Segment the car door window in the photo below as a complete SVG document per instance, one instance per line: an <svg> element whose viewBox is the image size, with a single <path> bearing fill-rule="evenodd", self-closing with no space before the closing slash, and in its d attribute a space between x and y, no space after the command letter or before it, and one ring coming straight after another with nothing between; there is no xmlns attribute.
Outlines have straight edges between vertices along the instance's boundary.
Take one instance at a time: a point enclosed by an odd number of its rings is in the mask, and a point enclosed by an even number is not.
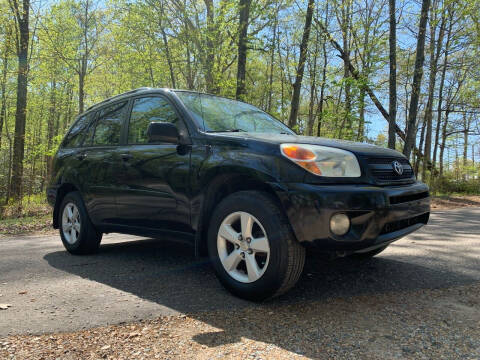
<svg viewBox="0 0 480 360"><path fill-rule="evenodd" d="M118 145L120 141L121 129L122 122L127 108L127 101L118 103L109 106L101 110L97 119L93 133L93 139L91 144L95 146L106 145Z"/></svg>
<svg viewBox="0 0 480 360"><path fill-rule="evenodd" d="M187 136L186 128L183 122L179 117L173 107L165 98L156 96L158 97L144 97L135 99L133 105L129 123L128 138L128 144L148 144L147 131L148 125L152 122L166 122L175 124L181 136Z"/></svg>

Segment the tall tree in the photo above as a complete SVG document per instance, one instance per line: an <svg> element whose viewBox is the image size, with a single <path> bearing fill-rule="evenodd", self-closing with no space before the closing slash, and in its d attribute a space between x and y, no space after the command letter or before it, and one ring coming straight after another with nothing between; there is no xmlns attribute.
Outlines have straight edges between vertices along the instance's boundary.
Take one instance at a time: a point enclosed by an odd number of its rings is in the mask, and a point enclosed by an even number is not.
<svg viewBox="0 0 480 360"><path fill-rule="evenodd" d="M423 75L426 28L428 17L428 12L430 5L430 0L422 0L422 4L420 16L419 27L416 50L416 55L414 73L412 85L412 92L410 102L408 119L406 137L403 152L405 156L410 157L411 152L415 145L416 125L419 98L420 94L421 83Z"/></svg>
<svg viewBox="0 0 480 360"><path fill-rule="evenodd" d="M433 126L432 122L433 114L434 91L435 91L438 63L443 45L443 39L445 30L446 12L446 8L443 6L439 31L437 41L436 38L436 27L438 22L436 17L437 7L437 0L434 0L431 11L432 11L432 18L430 22L430 44L429 48L430 58L430 66L429 79L428 96L425 111L424 122L426 123L425 146L424 154L425 158L425 163L431 162L431 156L432 138ZM423 166L422 173L422 179L426 179L426 172L427 166Z"/></svg>
<svg viewBox="0 0 480 360"><path fill-rule="evenodd" d="M339 23L342 35L343 49L345 56L343 59L343 78L345 98L344 99L344 107L345 109L342 123L339 129L338 136L342 137L344 127L351 128L352 97L351 94L351 83L350 78L351 74L350 69L350 54L351 52L350 47L352 27L352 0L343 0L335 7L338 23Z"/></svg>
<svg viewBox="0 0 480 360"><path fill-rule="evenodd" d="M296 127L299 107L300 93L303 77L308 48L308 44L310 33L313 15L314 7L314 0L309 0L306 13L305 21L302 39L300 46L300 51L297 69L296 74L295 82L293 86L293 92L291 104L291 109L289 119L289 126L293 128Z"/></svg>
<svg viewBox="0 0 480 360"><path fill-rule="evenodd" d="M27 102L28 66L29 37L30 35L29 22L30 0L23 0L21 3L17 0L8 0L15 18L16 30L17 36L16 41L16 45L18 61L17 88L17 94L15 120L15 126L12 175L11 186L11 195L15 201L21 200L22 196L23 165L24 155Z"/></svg>
<svg viewBox="0 0 480 360"><path fill-rule="evenodd" d="M320 137L322 128L323 117L325 96L326 83L327 69L328 62L327 45L327 32L325 31L328 27L329 11L329 5L326 1L324 19L324 23L325 29L321 28L322 34L322 49L323 57L322 70L322 74L320 90L320 95L318 107L318 119L317 136Z"/></svg>
<svg viewBox="0 0 480 360"><path fill-rule="evenodd" d="M205 43L206 47L206 58L204 63L206 70L206 85L207 91L213 93L217 93L218 91L215 81L214 74L215 52L214 43L215 45L215 22L214 5L213 0L204 0L205 5L207 13L206 18L206 39Z"/></svg>
<svg viewBox="0 0 480 360"><path fill-rule="evenodd" d="M239 0L239 15L238 38L238 48L237 71L237 77L236 98L242 100L243 100L246 92L245 84L246 70L247 55L248 33L249 18L250 10L251 0Z"/></svg>
<svg viewBox="0 0 480 360"><path fill-rule="evenodd" d="M9 25L7 24L5 27L6 31L5 32L4 43L2 55L2 73L0 87L1 94L0 117L0 151L1 149L2 139L3 127L6 120L6 114L7 106L6 102L7 100L6 89L8 66L8 62L10 54L10 45L12 33Z"/></svg>
<svg viewBox="0 0 480 360"><path fill-rule="evenodd" d="M396 37L396 0L389 0L389 114L388 137L388 147L394 150L396 144L395 131L397 107L397 98L396 59L396 48L397 44Z"/></svg>
<svg viewBox="0 0 480 360"><path fill-rule="evenodd" d="M433 153L433 166L434 168L437 160L437 154L439 142L439 138L441 125L442 121L442 114L443 94L447 69L448 60L450 48L450 44L452 31L453 21L453 11L449 11L448 20L449 23L447 31L447 36L444 51L444 58L441 71L440 84L438 92L437 115L437 120L436 125L434 146ZM432 180L433 178L433 171L432 173Z"/></svg>

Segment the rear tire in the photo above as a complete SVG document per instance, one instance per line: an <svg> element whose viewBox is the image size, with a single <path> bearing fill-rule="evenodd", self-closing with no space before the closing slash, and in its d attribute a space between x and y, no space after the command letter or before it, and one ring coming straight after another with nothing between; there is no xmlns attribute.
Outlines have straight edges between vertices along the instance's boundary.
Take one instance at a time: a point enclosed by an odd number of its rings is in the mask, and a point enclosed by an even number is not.
<svg viewBox="0 0 480 360"><path fill-rule="evenodd" d="M240 191L225 198L215 209L211 218L208 235L208 245L209 255L218 278L225 288L235 295L248 300L259 301L281 295L295 285L301 274L305 260L305 249L295 238L290 227L288 220L274 200L266 193L254 191Z"/></svg>
<svg viewBox="0 0 480 360"><path fill-rule="evenodd" d="M350 255L351 258L358 260L362 260L364 261L370 259L375 256L379 254L385 250L388 246L388 245L381 247L371 251L363 253L355 253Z"/></svg>
<svg viewBox="0 0 480 360"><path fill-rule="evenodd" d="M102 233L96 230L91 222L79 192L75 191L67 194L63 199L59 209L58 218L59 229L62 242L67 251L76 255L82 255L95 253L98 249L102 238Z"/></svg>

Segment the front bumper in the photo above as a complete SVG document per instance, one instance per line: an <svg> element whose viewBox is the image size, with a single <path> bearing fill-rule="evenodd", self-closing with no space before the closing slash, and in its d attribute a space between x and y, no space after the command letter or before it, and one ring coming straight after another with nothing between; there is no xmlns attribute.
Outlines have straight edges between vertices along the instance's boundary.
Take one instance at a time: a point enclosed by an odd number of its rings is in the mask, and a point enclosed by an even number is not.
<svg viewBox="0 0 480 360"><path fill-rule="evenodd" d="M356 251L374 248L398 239L420 228L428 222L430 210L430 199L427 186L420 182L408 185L383 187L364 185L313 185L301 183L277 184L276 189L277 194L289 219L293 230L298 240L305 245L312 245L323 250L346 251ZM350 230L344 236L337 236L331 233L329 224L331 216L339 212L347 214L351 221Z"/></svg>

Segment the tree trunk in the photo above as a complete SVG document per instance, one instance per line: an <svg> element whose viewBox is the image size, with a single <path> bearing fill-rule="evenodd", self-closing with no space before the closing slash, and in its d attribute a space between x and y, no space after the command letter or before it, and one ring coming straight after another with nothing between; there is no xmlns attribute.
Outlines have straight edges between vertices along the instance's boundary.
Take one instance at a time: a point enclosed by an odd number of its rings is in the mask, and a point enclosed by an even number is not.
<svg viewBox="0 0 480 360"><path fill-rule="evenodd" d="M323 60L322 69L322 78L321 82L320 95L318 113L318 119L317 136L320 137L321 135L321 131L323 119L323 109L325 93L326 81L326 72L328 61L327 51L326 47L327 37L324 33L322 43ZM324 22L326 28L328 24L329 11L328 1L326 4ZM321 29L324 31L326 30Z"/></svg>
<svg viewBox="0 0 480 360"><path fill-rule="evenodd" d="M349 64L350 58L350 33L351 23L350 25L351 11L350 9L351 5L350 0L345 0L347 1L342 1L341 10L341 25L343 45L343 49L345 53L344 62L344 75L343 75L345 83L345 112L341 128L340 127L339 137L342 137L342 132L344 127L351 130L351 110L352 106L351 93L351 85L349 80L350 76L350 68Z"/></svg>
<svg viewBox="0 0 480 360"><path fill-rule="evenodd" d="M357 136L357 141L362 142L364 141L365 123L365 97L366 95L364 86L360 88L359 101L359 124Z"/></svg>
<svg viewBox="0 0 480 360"><path fill-rule="evenodd" d="M160 3L160 7L159 26L162 37L163 44L165 48L165 54L167 62L169 69L171 85L174 88L176 88L176 84L173 66L170 50L166 32L165 31L165 27L163 24L163 20L165 15L164 8L164 3L162 0Z"/></svg>
<svg viewBox="0 0 480 360"><path fill-rule="evenodd" d="M204 0L205 6L206 4L207 15L206 48L206 57L204 65L206 69L206 87L208 92L213 93L217 93L218 90L215 85L214 76L215 48L214 47L215 28L214 15L214 5L213 0Z"/></svg>
<svg viewBox="0 0 480 360"><path fill-rule="evenodd" d="M396 140L395 135L396 116L397 108L397 96L396 92L397 88L396 73L396 4L395 0L389 0L389 115L388 138L388 147L391 149L395 149Z"/></svg>
<svg viewBox="0 0 480 360"><path fill-rule="evenodd" d="M22 197L23 163L24 157L25 130L26 122L27 100L28 68L29 25L29 16L30 0L23 0L23 5L21 10L19 8L17 0L11 0L16 10L16 18L19 30L18 53L17 51L18 59L17 92L15 123L15 129L13 151L12 178L11 185L11 195L15 201L20 201Z"/></svg>
<svg viewBox="0 0 480 360"><path fill-rule="evenodd" d="M273 31L272 42L270 52L270 65L268 94L267 111L269 114L271 111L272 101L273 83L274 61L274 60L276 41L278 22L278 9L275 14L275 18L273 27Z"/></svg>
<svg viewBox="0 0 480 360"><path fill-rule="evenodd" d="M464 136L463 151L463 180L467 180L468 176L467 175L467 167L468 163L467 159L468 153L468 146L470 127L471 119L467 117L467 116L464 112L464 120L463 118L464 123L463 138Z"/></svg>
<svg viewBox="0 0 480 360"><path fill-rule="evenodd" d="M3 126L6 119L6 83L7 79L8 61L8 40L6 40L5 45L3 63L1 86L0 90L2 95L1 99L0 116L0 149L1 151L2 138Z"/></svg>
<svg viewBox="0 0 480 360"><path fill-rule="evenodd" d="M309 66L310 72L310 94L308 115L307 130L307 135L312 137L313 133L313 129L316 115L314 112L314 108L316 100L317 95L316 91L317 87L316 83L317 79L317 62L319 49L318 45L320 40L319 37L319 33L317 30L315 38L315 43L312 62Z"/></svg>
<svg viewBox="0 0 480 360"><path fill-rule="evenodd" d="M439 163L439 177L443 177L443 168L444 163L443 159L447 136L447 129L449 117L450 109L448 104L445 115L445 117L442 128L442 142L440 146Z"/></svg>
<svg viewBox="0 0 480 360"><path fill-rule="evenodd" d="M56 115L56 80L54 74L51 84L51 90L49 111L48 115L47 128L47 152L50 152L52 149L52 142L54 134L54 123ZM52 157L49 153L45 156L46 168L46 175L48 179L50 178L52 161Z"/></svg>
<svg viewBox="0 0 480 360"><path fill-rule="evenodd" d="M305 64L308 47L308 44L312 20L314 7L314 0L309 0L307 9L306 14L305 23L300 50L299 60L296 73L296 78L295 82L293 86L293 92L291 104L291 109L289 119L289 126L292 128L296 127L299 107L299 102L301 86L303 78Z"/></svg>
<svg viewBox="0 0 480 360"><path fill-rule="evenodd" d="M451 37L451 32L453 24L453 14L450 14L449 25L447 33L447 38L445 46L445 51L443 64L438 95L437 114L437 120L435 136L435 140L432 161L433 167L435 167L437 159L437 154L439 142L439 138L441 125L442 114L443 94L445 80L447 69L448 60L449 52L449 48ZM433 172L432 177L433 179Z"/></svg>
<svg viewBox="0 0 480 360"><path fill-rule="evenodd" d="M167 62L169 69L171 84L172 88L176 88L176 83L175 78L172 61L169 46L167 37L163 27L161 29L163 43L164 43L165 50L165 54L167 59Z"/></svg>
<svg viewBox="0 0 480 360"><path fill-rule="evenodd" d="M424 120L426 124L425 151L424 150L425 164L431 161L432 134L433 130L432 117L434 93L436 83L437 67L443 42L445 22L445 17L443 14L438 37L438 40L435 45L436 29L435 30L436 21L430 21L430 32L431 36L430 43L430 70L429 79L428 98L425 113ZM422 179L426 179L426 168L424 165L422 172ZM432 6L432 12L435 12L436 6Z"/></svg>
<svg viewBox="0 0 480 360"><path fill-rule="evenodd" d="M425 46L426 27L428 16L428 12L430 5L430 0L422 0L422 5L419 25L419 29L417 42L415 66L409 112L405 145L404 144L403 154L408 158L410 157L411 151L414 146L414 143L416 131L416 122L421 83L423 75L424 54Z"/></svg>
<svg viewBox="0 0 480 360"><path fill-rule="evenodd" d="M422 149L423 147L425 136L426 123L424 122L423 122L420 135L419 149ZM418 176L420 164L421 161L425 159L421 158L423 157L417 156L415 163L414 170L416 176ZM424 161L423 168L425 168L425 163ZM423 177L422 180L423 181L424 181Z"/></svg>
<svg viewBox="0 0 480 360"><path fill-rule="evenodd" d="M85 61L85 66L82 64L80 71L78 74L79 80L79 100L78 98L79 104L79 113L83 113L84 111L84 96L85 98L84 89L84 85L86 73L86 63ZM83 59L81 63L84 63ZM84 70L85 67L85 72Z"/></svg>
<svg viewBox="0 0 480 360"><path fill-rule="evenodd" d="M246 76L247 47L248 43L248 36L249 14L250 10L251 0L240 0L239 5L239 16L238 39L238 47L237 72L236 99L240 100L244 100L246 92L245 82Z"/></svg>

